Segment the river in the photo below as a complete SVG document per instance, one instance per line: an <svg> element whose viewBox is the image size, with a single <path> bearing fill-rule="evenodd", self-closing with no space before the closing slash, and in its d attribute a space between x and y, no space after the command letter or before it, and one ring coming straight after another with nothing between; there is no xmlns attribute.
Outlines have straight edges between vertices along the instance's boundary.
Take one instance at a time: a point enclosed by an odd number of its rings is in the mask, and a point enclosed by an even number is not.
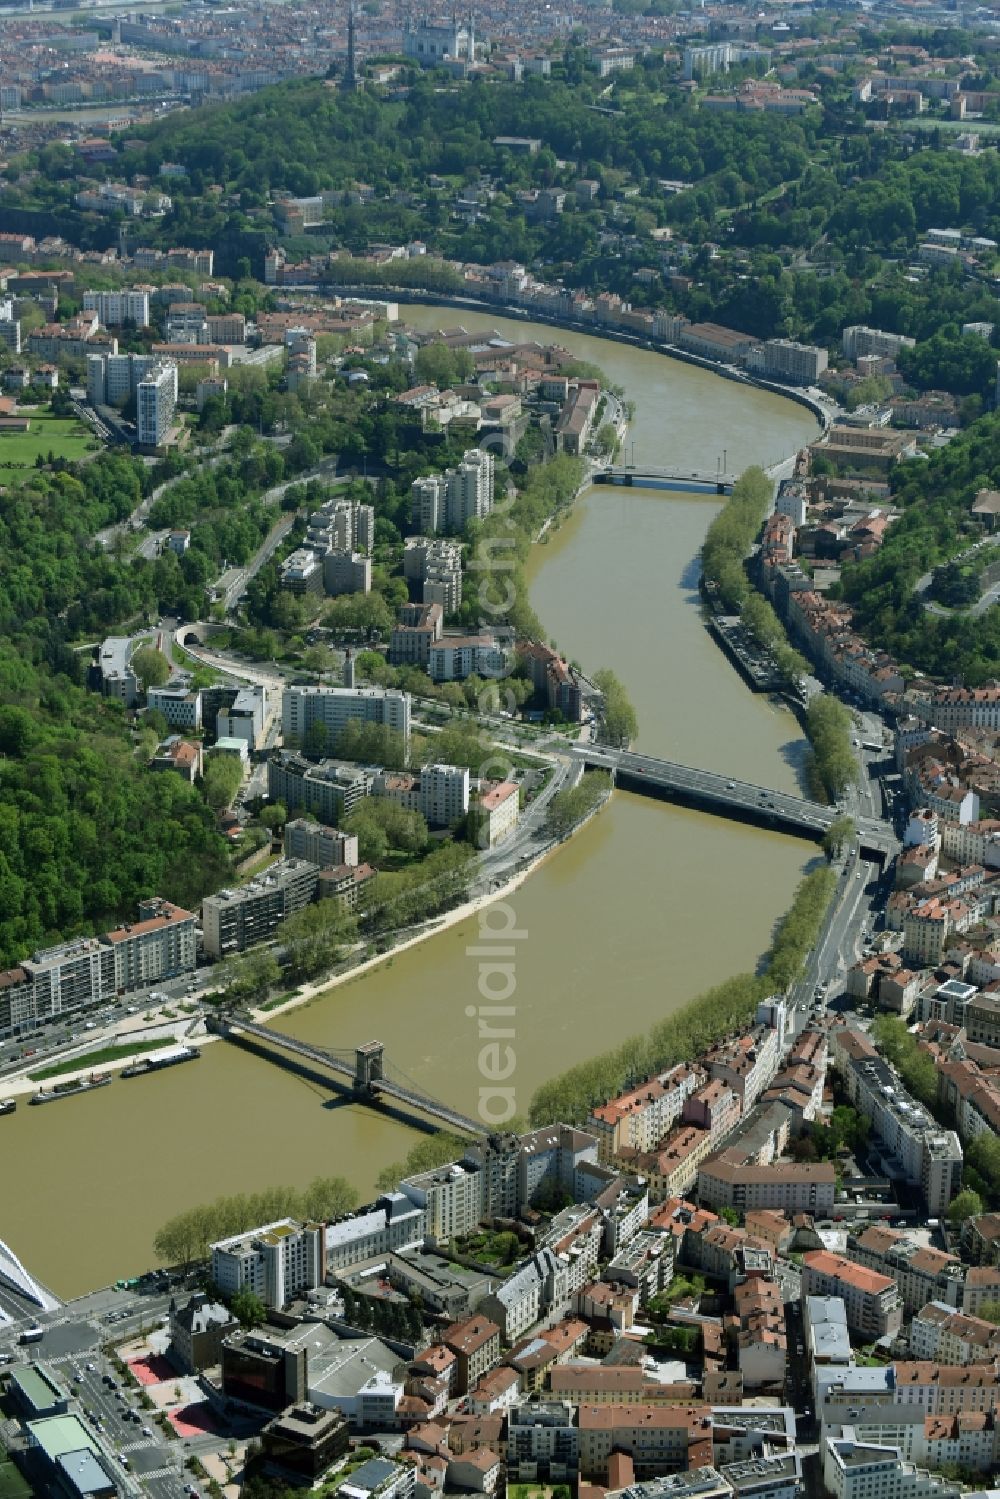
<svg viewBox="0 0 1000 1499"><path fill-rule="evenodd" d="M61 1109L23 1107L0 1123L0 1233L37 1276L66 1297L147 1266L153 1232L166 1217L188 1205L284 1180L303 1184L318 1174L343 1174L367 1194L379 1169L404 1155L417 1131L334 1097L331 1090L224 1044L212 1044L199 1062L66 1101ZM634 1033L710 984L756 963L814 848L810 844L619 793L602 815L542 866L509 900L525 938L516 947L516 1105L525 1114L533 1091L547 1076ZM705 630L698 611L695 559L717 501L657 491L598 488L583 496L571 517L531 561L531 600L559 647L590 667L613 666L636 702L642 748L791 790L804 747L793 716L747 690ZM282 1019L281 1028L333 1049L378 1036L386 1043L388 1060L425 1091L474 1113L479 1089L476 1024L465 1012L477 1003L477 918L432 938ZM635 460L715 470L714 453L726 449L729 469L784 458L816 432L811 416L796 405L643 350L493 316L420 307L405 312L417 326L484 326L515 338L562 342L597 364L635 400Z"/></svg>

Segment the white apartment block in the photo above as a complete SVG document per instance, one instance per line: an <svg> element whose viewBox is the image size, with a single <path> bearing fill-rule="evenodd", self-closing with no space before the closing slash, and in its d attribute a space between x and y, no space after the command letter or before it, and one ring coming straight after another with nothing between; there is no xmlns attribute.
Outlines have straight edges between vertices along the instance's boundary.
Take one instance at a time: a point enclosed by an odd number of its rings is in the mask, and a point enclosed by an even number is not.
<svg viewBox="0 0 1000 1499"><path fill-rule="evenodd" d="M156 896L140 902L138 920L97 937L80 938L35 952L15 968L0 974L0 1037L33 1030L50 1019L106 1001L122 990L131 991L196 968L195 917L186 911Z"/></svg>
<svg viewBox="0 0 1000 1499"><path fill-rule="evenodd" d="M356 720L384 725L402 736L405 752L409 753L411 697L398 689L371 688L330 688L306 686L302 687L285 687L282 702L282 731L286 744L293 742L304 743L315 724L326 730L328 747L334 747L349 722Z"/></svg>
<svg viewBox="0 0 1000 1499"><path fill-rule="evenodd" d="M901 335L860 325L853 325L843 329L842 344L844 356L854 362L861 357L872 355L877 357L895 359L901 348L911 348L915 346L915 339Z"/></svg>
<svg viewBox="0 0 1000 1499"><path fill-rule="evenodd" d="M205 898L202 904L203 945L207 956L217 959L245 950L270 938L284 920L309 904L315 894L319 872L317 866L306 860L287 858L274 864L243 886L223 890Z"/></svg>
<svg viewBox="0 0 1000 1499"><path fill-rule="evenodd" d="M344 833L334 828L306 819L296 819L286 823L284 831L284 855L288 857L306 860L322 868L332 868L343 865L357 866L359 859L358 836Z"/></svg>
<svg viewBox="0 0 1000 1499"><path fill-rule="evenodd" d="M427 670L432 682L461 681L473 675L495 680L507 674L510 662L510 654L493 633L473 636L445 636L430 645Z"/></svg>
<svg viewBox="0 0 1000 1499"><path fill-rule="evenodd" d="M168 684L161 687L150 686L147 692L147 709L161 713L172 728L196 730L202 727L202 695L200 690L193 690L185 683L172 686Z"/></svg>
<svg viewBox="0 0 1000 1499"><path fill-rule="evenodd" d="M447 1244L453 1237L466 1235L475 1229L483 1215L483 1174L469 1162L449 1164L406 1179L400 1183L399 1190L425 1214L427 1240L433 1245Z"/></svg>
<svg viewBox="0 0 1000 1499"><path fill-rule="evenodd" d="M428 476L415 480L411 488L411 513L413 522L426 534L433 535L444 529L460 532L470 520L484 518L491 510L493 501L494 459L490 452L480 449L468 449L456 470L448 469L441 475Z"/></svg>
<svg viewBox="0 0 1000 1499"><path fill-rule="evenodd" d="M147 291L127 290L123 291L85 291L83 295L83 310L96 312L101 324L106 327L120 326L128 323L140 328L149 326L149 295Z"/></svg>
<svg viewBox="0 0 1000 1499"><path fill-rule="evenodd" d="M823 1456L823 1476L827 1491L835 1499L960 1499L962 1491L960 1486L902 1460L900 1450L896 1447L865 1444L857 1440L852 1427L843 1427L841 1437L827 1439Z"/></svg>
<svg viewBox="0 0 1000 1499"><path fill-rule="evenodd" d="M156 365L141 378L136 387L136 427L138 443L142 446L159 447L170 433L177 401L178 389L177 365L168 361Z"/></svg>
<svg viewBox="0 0 1000 1499"><path fill-rule="evenodd" d="M470 808L469 773L467 768L444 764L432 764L421 768L419 780L419 810L431 826L447 827L465 815Z"/></svg>
<svg viewBox="0 0 1000 1499"><path fill-rule="evenodd" d="M230 1296L243 1289L256 1293L270 1309L280 1309L298 1293L323 1285L326 1273L326 1229L324 1224L299 1223L289 1218L276 1221L245 1233L212 1244L212 1279L223 1294Z"/></svg>
<svg viewBox="0 0 1000 1499"><path fill-rule="evenodd" d="M335 497L327 502L309 516L306 538L306 544L321 552L332 551L354 552L370 556L373 548L375 518L373 506Z"/></svg>
<svg viewBox="0 0 1000 1499"><path fill-rule="evenodd" d="M219 710L216 716L216 739L232 738L245 740L251 753L256 749L262 737L266 710L266 689L260 685L242 687L237 691L231 704Z"/></svg>
<svg viewBox="0 0 1000 1499"><path fill-rule="evenodd" d="M873 1132L882 1146L897 1162L909 1183L922 1187L930 1216L943 1216L960 1184L963 1155L955 1132L943 1130L924 1107L909 1095L895 1071L882 1058L866 1056L851 1060L843 1070L847 1091L857 1108L871 1121Z"/></svg>
<svg viewBox="0 0 1000 1499"><path fill-rule="evenodd" d="M772 339L751 350L747 357L747 368L751 371L776 380L799 385L810 385L815 383L828 365L827 349L805 345L786 339Z"/></svg>
<svg viewBox="0 0 1000 1499"><path fill-rule="evenodd" d="M720 42L706 45L686 47L683 53L683 78L688 81L698 77L704 77L721 72L726 74L732 64L758 60L769 64L770 51L753 46L748 47L728 42Z"/></svg>
<svg viewBox="0 0 1000 1499"><path fill-rule="evenodd" d="M411 487L411 522L420 529L421 533L434 536L445 528L447 482L439 475L429 475L415 480Z"/></svg>
<svg viewBox="0 0 1000 1499"><path fill-rule="evenodd" d="M135 392L138 384L158 363L154 356L131 353L105 355L97 354L87 355L87 400L94 406L106 405L113 406L126 402Z"/></svg>
<svg viewBox="0 0 1000 1499"><path fill-rule="evenodd" d="M426 1223L424 1210L403 1193L398 1191L381 1195L372 1207L328 1225L326 1232L327 1269L338 1271L380 1255L422 1246L424 1240Z"/></svg>

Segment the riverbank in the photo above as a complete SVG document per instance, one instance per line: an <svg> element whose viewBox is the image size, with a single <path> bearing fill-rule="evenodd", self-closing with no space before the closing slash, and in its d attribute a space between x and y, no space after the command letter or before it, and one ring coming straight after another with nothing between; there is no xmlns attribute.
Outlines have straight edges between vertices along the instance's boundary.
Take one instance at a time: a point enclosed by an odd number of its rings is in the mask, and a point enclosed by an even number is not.
<svg viewBox="0 0 1000 1499"><path fill-rule="evenodd" d="M251 1017L261 1025L330 996L341 986L391 963L396 957L475 916L488 907L513 895L543 863L587 826L607 804L610 798L606 796L568 831L548 841L522 868L491 890L464 901L450 911L404 933L384 951L346 967L342 973L329 975L303 986L279 1004L266 1004L250 1009ZM190 1015L175 1023L150 1027L128 1019L118 1028L88 1042L77 1067L61 1067L57 1059L50 1065L58 1070L59 1081L74 1082L88 1077L99 1055L103 1071L117 1073L143 1059L151 1048L197 1039L199 1049L223 1039L204 1030L204 1012L194 1019ZM0 1099L10 1098L20 1100L37 1092L40 1080L27 1074L2 1081ZM113 1048L115 1055L108 1058L107 1051Z"/></svg>
<svg viewBox="0 0 1000 1499"><path fill-rule="evenodd" d="M422 305L436 305L494 313L507 317L534 322L660 354L735 382L786 398L810 410L826 433L832 423L835 414L808 391L795 386L786 386L704 358L670 343L646 339L626 331L567 318L542 309L528 308L509 302L487 300L408 287L379 286L362 283L325 283L321 290L335 295L347 297L360 295L385 300L389 297Z"/></svg>

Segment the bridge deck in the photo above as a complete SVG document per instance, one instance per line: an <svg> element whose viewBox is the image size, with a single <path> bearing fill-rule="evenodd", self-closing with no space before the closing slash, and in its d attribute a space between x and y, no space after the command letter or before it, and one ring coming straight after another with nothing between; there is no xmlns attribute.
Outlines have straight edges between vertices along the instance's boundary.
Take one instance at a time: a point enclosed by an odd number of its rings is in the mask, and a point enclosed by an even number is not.
<svg viewBox="0 0 1000 1499"><path fill-rule="evenodd" d="M708 771L636 753L590 745L576 747L575 753L592 767L611 770L628 781L633 789L663 794L686 804L734 818L788 830L819 841L840 814L838 808ZM863 843L879 850L884 855L893 853L898 846L890 824L864 818L857 828Z"/></svg>
<svg viewBox="0 0 1000 1499"><path fill-rule="evenodd" d="M355 1078L355 1066L342 1057L240 1016L228 1024L227 1029L245 1033L295 1054L348 1078L353 1085ZM418 1110L461 1132L477 1136L484 1133L483 1126L447 1106L415 1090L407 1088L384 1076L372 1085L371 1098L376 1099L387 1097ZM368 1095L359 1092L358 1097L363 1099Z"/></svg>

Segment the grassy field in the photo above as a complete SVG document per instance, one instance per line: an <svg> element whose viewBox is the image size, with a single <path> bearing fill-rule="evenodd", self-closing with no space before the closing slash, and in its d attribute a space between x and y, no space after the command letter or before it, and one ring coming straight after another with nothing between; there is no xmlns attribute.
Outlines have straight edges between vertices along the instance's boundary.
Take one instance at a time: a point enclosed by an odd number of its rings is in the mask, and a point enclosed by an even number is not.
<svg viewBox="0 0 1000 1499"><path fill-rule="evenodd" d="M29 1499L33 1492L31 1487L14 1464L10 1459L0 1459L0 1499Z"/></svg>
<svg viewBox="0 0 1000 1499"><path fill-rule="evenodd" d="M30 1081L40 1082L72 1072L111 1063L133 1055L162 1048L166 1043L162 1038L155 1040L138 1040L126 1044L101 1048L29 1074Z"/></svg>
<svg viewBox="0 0 1000 1499"><path fill-rule="evenodd" d="M68 460L77 460L83 456L97 440L83 424L74 418L58 418L45 411L27 407L24 412L30 422L30 430L26 433L0 433L0 483L15 484L33 468L36 458L40 455L45 459L50 453Z"/></svg>

